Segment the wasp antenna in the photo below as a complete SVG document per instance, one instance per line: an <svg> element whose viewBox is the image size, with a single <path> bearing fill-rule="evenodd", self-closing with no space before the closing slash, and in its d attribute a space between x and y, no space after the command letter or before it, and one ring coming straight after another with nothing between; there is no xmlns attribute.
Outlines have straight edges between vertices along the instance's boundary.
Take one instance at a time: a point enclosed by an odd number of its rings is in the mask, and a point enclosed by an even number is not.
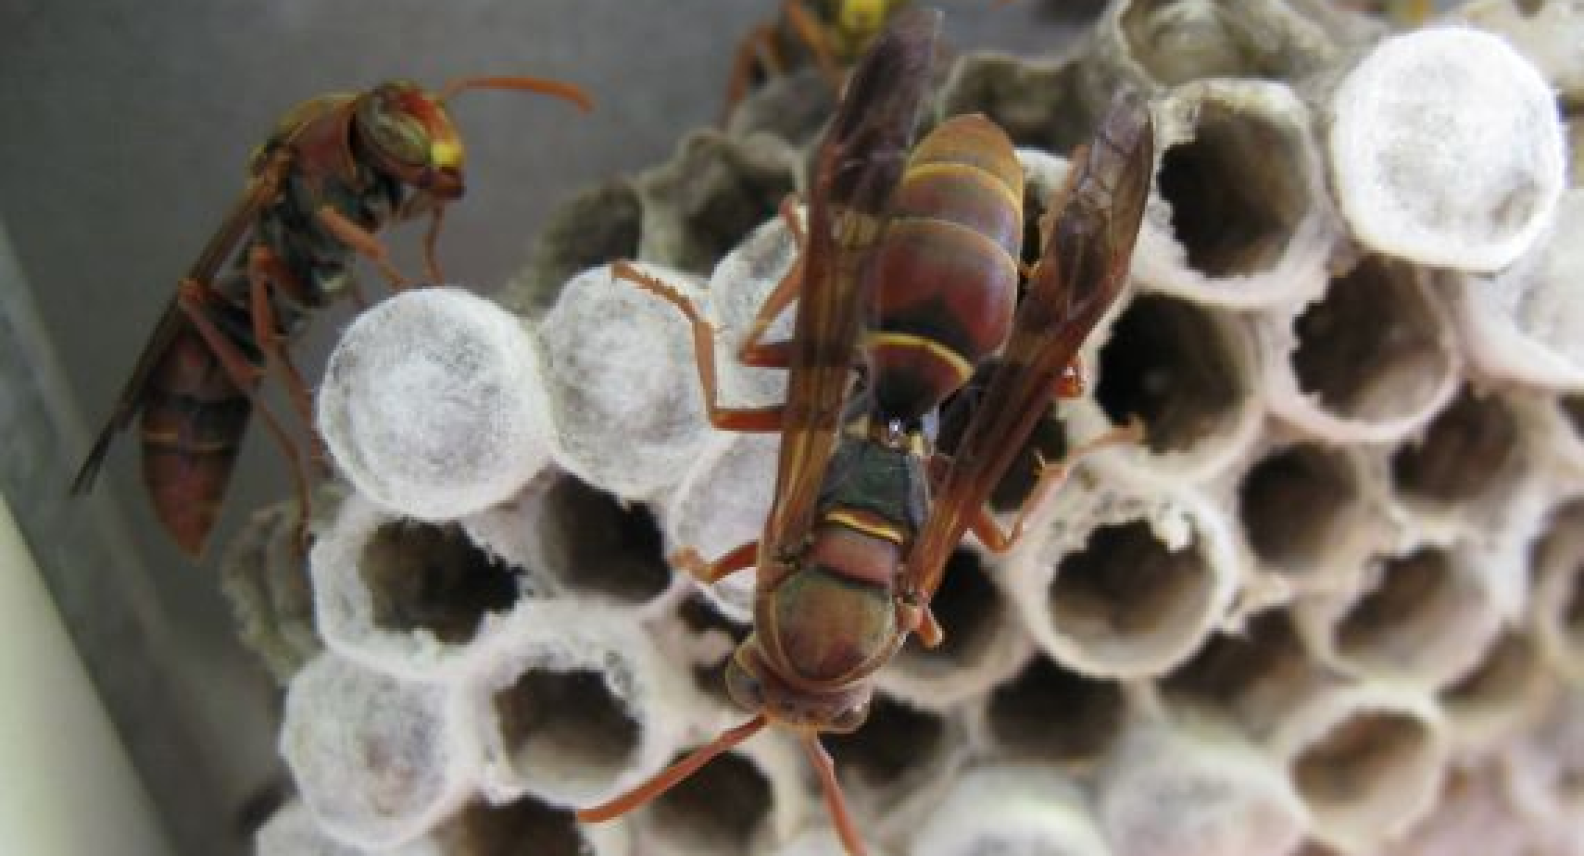
<svg viewBox="0 0 1584 856"><path fill-rule="evenodd" d="M499 89L535 92L552 96L570 102L586 113L591 111L594 105L591 97L581 88L573 84L553 79L522 76L486 77L464 78L450 82L439 91L438 100L444 102L465 89Z"/></svg>
<svg viewBox="0 0 1584 856"><path fill-rule="evenodd" d="M816 732L810 731L803 736L803 744L806 752L819 774L827 807L846 852L851 856L866 856L867 852L847 807L844 795L837 779L833 762L828 752L819 741Z"/></svg>
<svg viewBox="0 0 1584 856"><path fill-rule="evenodd" d="M714 740L637 787L603 804L575 812L577 820L587 823L603 822L623 815L662 795L718 756L743 742L761 730L769 722L763 713L741 725L725 731Z"/></svg>

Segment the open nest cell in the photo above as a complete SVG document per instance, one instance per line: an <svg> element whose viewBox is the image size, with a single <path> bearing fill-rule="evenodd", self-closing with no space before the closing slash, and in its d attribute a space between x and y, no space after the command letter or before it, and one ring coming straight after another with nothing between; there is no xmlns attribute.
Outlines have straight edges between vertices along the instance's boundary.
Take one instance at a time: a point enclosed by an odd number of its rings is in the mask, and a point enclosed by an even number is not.
<svg viewBox="0 0 1584 856"><path fill-rule="evenodd" d="M1301 575L1322 569L1338 534L1363 512L1355 470L1342 453L1320 445L1303 443L1276 450L1259 461L1243 477L1238 490L1238 520L1242 523L1249 546L1263 563L1277 570Z"/></svg>
<svg viewBox="0 0 1584 856"><path fill-rule="evenodd" d="M1419 442L1405 444L1391 458L1391 471L1396 488L1407 496L1437 504L1449 504L1472 501L1486 494L1520 457L1522 437L1517 416L1499 396L1479 394L1466 386L1454 401L1436 416Z"/></svg>
<svg viewBox="0 0 1584 856"><path fill-rule="evenodd" d="M396 521L380 527L365 545L357 566L373 599L373 621L378 628L398 632L429 631L445 644L461 646L473 640L487 614L509 612L518 597L517 573L509 566L493 558L474 545L457 526Z"/></svg>
<svg viewBox="0 0 1584 856"><path fill-rule="evenodd" d="M546 494L543 548L549 568L570 588L606 595L624 602L643 603L662 593L670 584L671 574L663 554L662 535L651 511L641 503L626 503L578 478L569 475L558 480Z"/></svg>
<svg viewBox="0 0 1584 856"><path fill-rule="evenodd" d="M1089 766L1098 760L1117 741L1125 716L1125 701L1119 683L1086 678L1064 669L1048 658L1036 657L1015 678L992 691L987 713L987 721L993 741L1011 757L1021 759L1037 759L1065 765Z"/></svg>
<svg viewBox="0 0 1584 856"><path fill-rule="evenodd" d="M719 854L747 854L758 830L769 816L772 805L772 793L769 781L752 761L738 753L726 753L716 758L693 775L654 801L649 811L655 825L676 852Z"/></svg>
<svg viewBox="0 0 1584 856"><path fill-rule="evenodd" d="M556 671L532 668L492 697L504 744L519 775L525 778L600 783L612 782L633 763L641 737L640 724L633 718L624 702L612 693L603 673L591 670Z"/></svg>

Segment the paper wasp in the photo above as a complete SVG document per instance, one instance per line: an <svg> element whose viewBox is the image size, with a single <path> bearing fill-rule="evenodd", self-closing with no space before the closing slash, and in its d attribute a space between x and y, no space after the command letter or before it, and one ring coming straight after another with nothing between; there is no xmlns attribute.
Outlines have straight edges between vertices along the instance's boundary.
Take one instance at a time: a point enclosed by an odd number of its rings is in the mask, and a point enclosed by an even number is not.
<svg viewBox="0 0 1584 856"><path fill-rule="evenodd" d="M766 299L739 356L745 364L789 368L787 403L767 409L727 409L717 402L712 328L688 299L665 283L627 267L620 275L669 300L691 320L699 373L711 422L724 430L781 432L775 499L761 538L709 563L687 550L676 561L702 580L713 581L746 567L757 567L754 630L727 664L729 695L754 716L624 796L578 814L585 821L609 820L652 799L773 722L796 732L822 780L826 801L847 851L864 852L819 733L855 731L866 718L874 673L894 656L910 632L936 644L942 636L928 609L949 554L969 528L993 547L1008 547L1021 527L1003 534L985 509L985 501L1057 394L1072 394L1074 362L1083 339L1121 293L1153 172L1153 138L1149 113L1134 99L1119 100L1087 153L1077 154L1067 188L1042 225L1044 251L1015 316L1022 224L1022 172L1006 135L980 116L945 121L908 156L916 113L927 91L939 12L900 13L858 65L818 152L798 262ZM975 365L1005 344L951 459L932 455L930 426L942 401L967 381ZM794 336L787 342L760 343L763 330L796 298ZM1059 467L1040 475L1049 486Z"/></svg>
<svg viewBox="0 0 1584 856"><path fill-rule="evenodd" d="M840 91L848 69L852 67L881 33L889 19L910 4L910 0L783 0L778 18L755 28L742 40L736 52L729 80L723 115L728 113L754 88L774 76L786 74L799 67L812 63L834 92Z"/></svg>
<svg viewBox="0 0 1584 856"><path fill-rule="evenodd" d="M589 109L589 99L573 85L525 76L460 79L434 94L408 81L389 81L362 93L323 95L291 108L251 158L249 183L177 286L109 417L73 481L74 493L89 490L116 434L141 413L142 478L161 524L187 554L200 555L211 530L252 411L256 408L289 459L305 517L309 479L303 456L283 424L256 399L261 381L272 365L279 367L291 404L307 427L312 425L309 390L286 347L313 313L355 290L351 269L357 255L368 259L398 289L406 285L375 233L388 224L428 214L432 220L422 248L427 277L441 280L434 252L445 206L464 194L463 146L444 104L464 89L505 89L546 93Z"/></svg>

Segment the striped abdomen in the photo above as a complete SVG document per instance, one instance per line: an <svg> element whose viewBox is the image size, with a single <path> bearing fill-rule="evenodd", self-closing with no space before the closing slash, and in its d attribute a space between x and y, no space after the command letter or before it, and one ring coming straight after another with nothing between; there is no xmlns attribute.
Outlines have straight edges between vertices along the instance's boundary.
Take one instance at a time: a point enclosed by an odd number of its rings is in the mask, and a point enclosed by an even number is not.
<svg viewBox="0 0 1584 856"><path fill-rule="evenodd" d="M1022 232L1023 175L1011 142L995 123L978 115L956 116L940 125L915 148L891 203L892 219L876 252L873 271L874 324L865 342L878 411L889 419L914 420L929 412L967 380L977 362L1000 347L1009 331L1015 303Z"/></svg>
<svg viewBox="0 0 1584 856"><path fill-rule="evenodd" d="M144 483L160 522L186 553L196 556L201 552L216 519L252 410L248 396L235 385L196 330L188 326L178 332L158 361L142 400L141 423L142 467Z"/></svg>

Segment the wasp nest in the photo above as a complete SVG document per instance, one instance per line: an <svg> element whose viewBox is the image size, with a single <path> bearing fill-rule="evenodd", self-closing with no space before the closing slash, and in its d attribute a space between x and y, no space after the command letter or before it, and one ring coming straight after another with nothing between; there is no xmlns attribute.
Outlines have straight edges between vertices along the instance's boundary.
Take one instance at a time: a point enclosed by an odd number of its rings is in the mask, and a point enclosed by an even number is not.
<svg viewBox="0 0 1584 856"><path fill-rule="evenodd" d="M867 727L828 742L860 827L876 853L1153 854L1578 852L1584 829L1584 381L1576 298L1584 207L1565 183L1564 105L1579 106L1578 16L1568 3L1476 3L1467 19L1515 41L1462 25L1399 34L1312 0L1114 0L1086 41L1064 55L1030 61L969 52L946 75L938 115L979 110L1005 125L1023 148L1031 229L1113 88L1141 88L1154 99L1158 162L1129 296L1086 344L1089 388L1035 439L1048 458L1137 416L1148 439L1088 458L1008 557L963 544L934 606L948 636L937 650L908 646L883 673ZM528 271L493 303L446 289L404 293L362 317L341 341L319 399L322 433L354 492L317 531L307 571L291 564L280 510L246 533L232 556L249 637L290 682L281 744L300 795L258 834L260 853L835 853L840 849L798 746L771 732L732 749L679 787L611 825L579 826L568 811L618 794L742 719L721 687L721 667L749 630L752 572L702 587L662 558L683 546L713 557L758 535L773 495L776 438L716 433L704 414L687 322L662 300L614 277L609 263L628 258L693 298L716 327L723 402L746 407L776 402L785 377L731 360L759 303L794 261L797 211L776 206L801 179L807 149L739 124L690 138L669 164L574 199L547 232ZM770 117L800 79L787 77L743 108Z"/></svg>

